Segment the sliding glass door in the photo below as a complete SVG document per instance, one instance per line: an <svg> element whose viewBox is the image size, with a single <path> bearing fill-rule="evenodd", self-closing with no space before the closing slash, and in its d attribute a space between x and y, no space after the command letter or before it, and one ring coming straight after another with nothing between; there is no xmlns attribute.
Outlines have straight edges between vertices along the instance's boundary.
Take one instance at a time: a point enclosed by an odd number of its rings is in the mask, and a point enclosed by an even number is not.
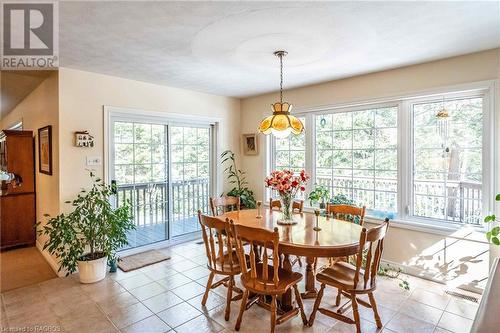
<svg viewBox="0 0 500 333"><path fill-rule="evenodd" d="M117 205L122 205L128 200L132 206L136 229L128 234L129 248L134 248L198 232L197 211L199 209L208 214L208 201L211 191L211 126L176 124L122 118L112 119L110 126L110 179L117 184Z"/></svg>

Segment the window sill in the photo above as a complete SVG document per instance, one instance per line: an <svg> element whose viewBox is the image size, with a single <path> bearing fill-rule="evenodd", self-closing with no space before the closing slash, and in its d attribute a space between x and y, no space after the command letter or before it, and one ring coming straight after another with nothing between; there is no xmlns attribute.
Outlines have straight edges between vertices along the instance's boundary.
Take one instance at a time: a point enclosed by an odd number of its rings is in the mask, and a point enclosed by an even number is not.
<svg viewBox="0 0 500 333"><path fill-rule="evenodd" d="M439 222L406 220L397 218L390 221L390 226L397 228L444 236L452 238L463 239L467 237L468 240L482 243L488 243L485 238L484 234L486 231L483 226L478 226L454 224L447 225ZM365 222L372 224L381 224L384 220L377 218L367 216L369 217L365 217ZM314 212L315 207L304 207L304 211L310 212ZM474 237L478 235L480 237Z"/></svg>

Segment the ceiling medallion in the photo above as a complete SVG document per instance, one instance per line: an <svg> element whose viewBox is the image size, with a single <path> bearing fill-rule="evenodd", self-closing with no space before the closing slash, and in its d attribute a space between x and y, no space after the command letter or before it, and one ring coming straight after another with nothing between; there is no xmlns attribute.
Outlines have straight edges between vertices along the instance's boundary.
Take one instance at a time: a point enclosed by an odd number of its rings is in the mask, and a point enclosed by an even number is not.
<svg viewBox="0 0 500 333"><path fill-rule="evenodd" d="M280 101L271 105L273 113L272 115L262 120L259 127L259 131L265 135L272 134L278 138L284 138L288 137L290 133L297 135L302 133L304 130L304 126L300 120L294 116L290 114L292 107L292 105L287 102L283 102L283 57L288 53L285 51L277 51L273 53L280 59Z"/></svg>

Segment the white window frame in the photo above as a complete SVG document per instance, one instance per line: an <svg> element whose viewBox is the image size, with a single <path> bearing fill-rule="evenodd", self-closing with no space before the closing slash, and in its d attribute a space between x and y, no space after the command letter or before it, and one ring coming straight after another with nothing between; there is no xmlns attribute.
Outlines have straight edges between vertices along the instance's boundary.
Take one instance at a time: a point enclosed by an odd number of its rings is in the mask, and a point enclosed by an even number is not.
<svg viewBox="0 0 500 333"><path fill-rule="evenodd" d="M305 136L306 152L305 170L312 176L310 181L305 192L309 193L314 185L315 177L315 169L314 164L316 151L315 146L315 119L316 115L357 111L394 106L398 106L398 158L397 217L394 221L398 226L416 230L433 230L446 232L456 230L468 226L480 231L485 231L484 226L467 225L428 218L421 218L410 215L409 208L413 198L412 159L412 136L413 131L411 122L413 105L423 101L442 100L444 94L446 99L483 96L483 141L482 172L483 176L482 185L482 208L484 216L494 209L495 163L495 141L500 138L495 137L495 90L499 80L488 80L451 86L447 86L390 97L348 103L306 108L300 108L293 114L297 117L305 117L306 138ZM266 151L265 166L266 174L275 169L275 140L269 135L266 141ZM379 223L379 219L369 217L365 220ZM269 201L269 193L263 185L265 197ZM305 206L306 211L312 209L306 199Z"/></svg>
<svg viewBox="0 0 500 333"><path fill-rule="evenodd" d="M220 165L220 125L223 120L220 118L189 115L158 111L154 111L132 108L108 106L103 106L104 126L104 161L103 165L105 182L110 183L113 172L112 168L114 165L114 151L110 150L111 136L113 133L113 121L133 121L156 124L161 123L170 126L192 126L211 128L210 145L212 149L212 153L210 157L210 196L217 196L222 190L222 169ZM201 231L175 237L172 237L172 224L169 222L168 239L147 245L132 248L120 251L120 254L124 256L139 253L148 250L161 248L181 243L187 241L199 238ZM171 188L169 188L169 219L171 218L173 209ZM169 186L171 186L171 171L169 167ZM169 151L169 156L171 156L170 145L168 145ZM170 140L170 131L168 131L168 140Z"/></svg>

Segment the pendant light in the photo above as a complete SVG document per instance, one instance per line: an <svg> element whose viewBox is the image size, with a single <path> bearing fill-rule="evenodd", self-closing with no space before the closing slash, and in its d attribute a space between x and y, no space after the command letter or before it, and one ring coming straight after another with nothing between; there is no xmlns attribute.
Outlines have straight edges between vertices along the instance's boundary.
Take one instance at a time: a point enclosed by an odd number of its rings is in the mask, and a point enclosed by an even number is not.
<svg viewBox="0 0 500 333"><path fill-rule="evenodd" d="M288 53L285 51L277 51L273 53L279 58L280 64L280 101L271 105L273 113L272 115L262 120L259 127L259 131L265 135L272 134L278 138L284 138L288 137L290 133L297 135L304 131L304 126L300 120L294 116L290 114L292 107L292 105L287 102L283 102L283 57Z"/></svg>

